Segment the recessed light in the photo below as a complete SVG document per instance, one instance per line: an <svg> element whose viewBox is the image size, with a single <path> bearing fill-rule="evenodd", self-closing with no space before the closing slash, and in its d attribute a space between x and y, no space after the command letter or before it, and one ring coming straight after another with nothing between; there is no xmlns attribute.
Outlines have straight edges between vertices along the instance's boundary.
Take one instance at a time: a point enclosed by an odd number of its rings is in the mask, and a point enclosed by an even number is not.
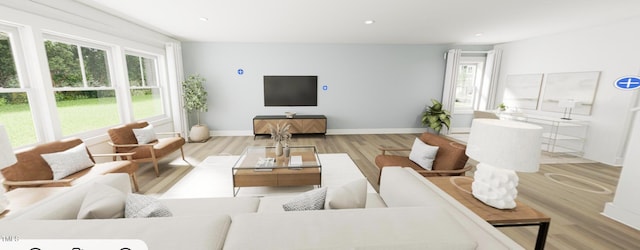
<svg viewBox="0 0 640 250"><path fill-rule="evenodd" d="M483 33L476 33L475 36L478 37L483 36Z"/></svg>
<svg viewBox="0 0 640 250"><path fill-rule="evenodd" d="M375 20L365 20L364 23L368 25L376 23L375 22Z"/></svg>
<svg viewBox="0 0 640 250"><path fill-rule="evenodd" d="M205 22L209 20L209 19L205 17L201 17L198 19Z"/></svg>

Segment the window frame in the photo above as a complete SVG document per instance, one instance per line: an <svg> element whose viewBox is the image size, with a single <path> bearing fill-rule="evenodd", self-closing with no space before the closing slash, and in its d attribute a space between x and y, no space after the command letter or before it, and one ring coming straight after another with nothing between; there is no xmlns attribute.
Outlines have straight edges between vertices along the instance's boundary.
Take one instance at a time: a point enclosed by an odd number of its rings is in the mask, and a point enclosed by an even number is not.
<svg viewBox="0 0 640 250"><path fill-rule="evenodd" d="M15 69L19 84L19 88L0 88L0 93L26 93L31 119L35 135L35 141L31 143L23 145L19 145L16 147L23 147L33 145L42 142L44 138L44 132L42 127L38 125L41 119L38 113L40 109L36 108L44 105L35 95L33 84L28 72L26 52L25 52L24 47L23 26L16 25L4 22L0 22L0 31L6 34L9 38Z"/></svg>
<svg viewBox="0 0 640 250"><path fill-rule="evenodd" d="M129 108L131 113L131 119L135 121L146 120L144 121L165 119L169 117L168 112L170 111L169 106L165 80L162 76L164 71L161 67L163 56L158 54L132 49L124 49L122 53L125 72L124 73L126 80L126 91L129 96L130 104ZM155 86L131 86L129 76L128 67L126 59L127 56L133 56L150 59L154 61L155 78L157 81ZM130 91L138 89L155 89L159 92L159 96L161 99L161 107L162 113L160 114L149 117L135 117L134 115L133 100Z"/></svg>
<svg viewBox="0 0 640 250"><path fill-rule="evenodd" d="M88 85L86 74L83 63L81 53L78 55L80 64L83 82L83 87L55 87L52 80L48 80L49 85L46 91L48 95L53 95L53 106L48 108L52 111L59 112L55 98L55 92L78 91L113 91L115 95L117 112L119 121L111 125L93 128L89 130L66 134L62 131L63 123L58 114L58 130L62 138L75 137L90 137L97 136L104 133L107 129L124 122L123 115L123 110L126 109L122 103L122 99L115 77L117 77L115 69L117 65L115 58L116 53L115 48L116 46L83 38L56 33L48 32L43 34L41 43L44 48L45 41L50 41L64 43L77 46L80 52L82 47L101 50L105 51L106 67L106 71L109 75L109 86L92 87ZM45 47L43 62L48 65L48 57ZM47 65L48 76L50 77L50 70Z"/></svg>
<svg viewBox="0 0 640 250"><path fill-rule="evenodd" d="M480 88L484 75L486 57L468 56L465 57L461 57L460 60L457 71L459 71L461 67L469 65L475 66L475 75L473 85L473 91L471 103L471 107L456 107L456 103L455 100L452 109L452 114L473 114L473 110L477 110L477 101L480 97ZM456 81L456 92L459 87ZM457 93L455 93L454 98L456 98Z"/></svg>

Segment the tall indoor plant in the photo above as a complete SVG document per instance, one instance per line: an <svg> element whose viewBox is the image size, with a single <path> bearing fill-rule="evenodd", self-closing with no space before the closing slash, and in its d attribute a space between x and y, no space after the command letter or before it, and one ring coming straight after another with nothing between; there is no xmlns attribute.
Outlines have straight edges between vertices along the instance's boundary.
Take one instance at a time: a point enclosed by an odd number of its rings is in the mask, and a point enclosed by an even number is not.
<svg viewBox="0 0 640 250"><path fill-rule="evenodd" d="M209 130L207 126L201 123L200 116L200 112L208 112L207 99L207 93L203 85L206 80L198 74L190 75L182 84L185 103L184 106L187 111L196 113L197 120L197 124L193 125L190 131L189 136L190 140L196 142L205 140L209 138Z"/></svg>
<svg viewBox="0 0 640 250"><path fill-rule="evenodd" d="M432 106L426 107L422 117L422 124L427 126L435 130L435 132L439 134L444 125L448 130L450 126L450 120L451 116L449 111L443 109L442 104L437 100L431 98Z"/></svg>

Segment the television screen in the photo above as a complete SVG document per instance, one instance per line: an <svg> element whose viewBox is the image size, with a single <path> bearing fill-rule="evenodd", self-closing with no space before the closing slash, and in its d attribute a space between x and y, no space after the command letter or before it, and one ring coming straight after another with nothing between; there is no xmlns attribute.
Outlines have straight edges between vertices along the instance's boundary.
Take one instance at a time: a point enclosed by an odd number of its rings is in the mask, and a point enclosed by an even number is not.
<svg viewBox="0 0 640 250"><path fill-rule="evenodd" d="M317 106L317 76L264 76L264 106Z"/></svg>

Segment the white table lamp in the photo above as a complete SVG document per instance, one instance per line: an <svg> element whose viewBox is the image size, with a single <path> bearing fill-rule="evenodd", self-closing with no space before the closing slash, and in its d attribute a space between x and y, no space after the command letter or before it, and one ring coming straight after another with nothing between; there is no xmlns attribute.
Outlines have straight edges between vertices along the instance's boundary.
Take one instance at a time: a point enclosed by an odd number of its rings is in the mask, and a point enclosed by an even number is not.
<svg viewBox="0 0 640 250"><path fill-rule="evenodd" d="M472 125L467 145L466 154L471 158L478 161L472 185L472 193L474 197L488 205L501 209L511 209L516 206L515 199L517 195L518 175L514 172L538 172L541 149L542 127L527 123L508 120L484 119L473 119Z"/></svg>
<svg viewBox="0 0 640 250"><path fill-rule="evenodd" d="M16 163L17 161L4 126L0 124L0 169L2 169L12 165ZM4 194L4 187L0 186L0 213L4 212L10 203ZM0 172L0 180L4 179Z"/></svg>
<svg viewBox="0 0 640 250"><path fill-rule="evenodd" d="M571 120L571 116L572 110L576 106L577 102L572 99L567 99L565 100L560 100L558 104L558 105L560 108L564 108L563 117L560 119Z"/></svg>

